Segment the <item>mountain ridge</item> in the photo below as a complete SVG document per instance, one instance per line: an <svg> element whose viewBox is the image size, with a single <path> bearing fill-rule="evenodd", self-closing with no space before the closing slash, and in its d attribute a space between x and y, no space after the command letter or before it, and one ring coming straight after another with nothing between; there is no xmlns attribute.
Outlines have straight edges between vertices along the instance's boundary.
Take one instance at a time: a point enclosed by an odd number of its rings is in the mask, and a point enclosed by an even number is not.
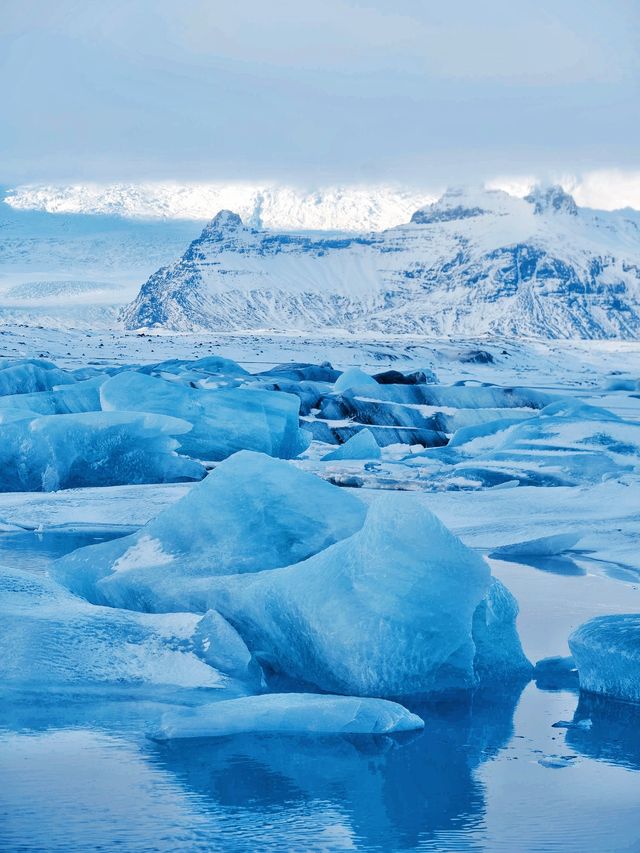
<svg viewBox="0 0 640 853"><path fill-rule="evenodd" d="M176 331L343 328L348 330L471 336L495 333L556 338L632 338L640 335L640 216L580 209L560 186L536 187L525 199L511 196L502 190L450 189L438 200L415 211L409 222L389 229L342 236L280 233L245 225L238 213L220 211L178 260L153 274L121 316L127 329L161 327Z"/></svg>

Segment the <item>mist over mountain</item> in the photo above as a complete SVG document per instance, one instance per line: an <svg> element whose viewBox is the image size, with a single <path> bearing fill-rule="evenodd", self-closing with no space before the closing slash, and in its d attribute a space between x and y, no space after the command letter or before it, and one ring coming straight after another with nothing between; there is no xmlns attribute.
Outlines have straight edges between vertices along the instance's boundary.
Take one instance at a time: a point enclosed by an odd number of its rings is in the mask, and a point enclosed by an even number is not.
<svg viewBox="0 0 640 853"><path fill-rule="evenodd" d="M5 201L16 210L44 211L54 214L106 215L135 219L160 220L210 220L213 211L231 209L239 213L244 222L255 227L283 230L327 230L351 231L384 229L408 220L414 210L434 200L438 195L424 190L388 185L348 186L332 186L310 190L279 184L229 183L157 183L100 185L96 184L80 184L68 186L44 185L18 187L10 192Z"/></svg>

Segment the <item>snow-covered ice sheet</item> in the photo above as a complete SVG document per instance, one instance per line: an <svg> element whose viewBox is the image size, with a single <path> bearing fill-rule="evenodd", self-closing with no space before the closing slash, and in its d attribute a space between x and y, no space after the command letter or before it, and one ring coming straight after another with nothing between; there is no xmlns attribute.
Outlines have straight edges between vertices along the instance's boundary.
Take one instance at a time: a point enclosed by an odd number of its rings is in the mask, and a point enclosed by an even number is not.
<svg viewBox="0 0 640 853"><path fill-rule="evenodd" d="M632 570L630 578L640 576L640 485L635 478L626 478L621 481L608 481L585 487L521 487L509 489L488 489L471 492L420 492L420 498L449 527L469 545L490 551L530 539L565 534L567 530L584 532L577 546L583 557L590 558L595 572L599 564L612 570L618 565ZM372 492L362 490L363 498Z"/></svg>
<svg viewBox="0 0 640 853"><path fill-rule="evenodd" d="M82 527L93 528L102 526L121 527L127 532L132 528L140 527L168 506L181 498L190 488L192 484L175 483L171 484L148 484L72 489L46 493L38 492L16 492L0 493L0 518L21 528L40 530L61 527Z"/></svg>

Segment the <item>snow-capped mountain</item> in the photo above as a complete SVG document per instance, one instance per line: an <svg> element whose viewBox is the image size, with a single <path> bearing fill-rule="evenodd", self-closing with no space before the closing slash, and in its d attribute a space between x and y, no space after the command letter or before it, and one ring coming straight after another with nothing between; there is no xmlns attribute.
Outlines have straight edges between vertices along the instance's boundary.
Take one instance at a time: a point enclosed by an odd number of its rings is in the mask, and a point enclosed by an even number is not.
<svg viewBox="0 0 640 853"><path fill-rule="evenodd" d="M122 312L126 328L162 327L174 330L237 329L315 329L326 327L405 333L473 335L495 333L561 338L631 338L640 335L640 217L635 212L607 213L578 208L572 198L558 187L537 188L522 200L499 190L450 190L438 201L414 212L410 222L384 231L341 236L313 236L271 232L244 224L238 214L222 210L175 264L161 268L143 285L136 299Z"/></svg>
<svg viewBox="0 0 640 853"><path fill-rule="evenodd" d="M387 228L407 220L416 208L434 200L434 194L422 190L392 186L337 186L306 190L278 184L226 183L167 183L152 182L139 184L80 184L68 186L39 185L17 187L9 192L6 202L17 210L37 210L55 214L83 214L154 220L167 219L209 220L212 210L231 209L237 212L248 225L278 230L324 230L357 231Z"/></svg>

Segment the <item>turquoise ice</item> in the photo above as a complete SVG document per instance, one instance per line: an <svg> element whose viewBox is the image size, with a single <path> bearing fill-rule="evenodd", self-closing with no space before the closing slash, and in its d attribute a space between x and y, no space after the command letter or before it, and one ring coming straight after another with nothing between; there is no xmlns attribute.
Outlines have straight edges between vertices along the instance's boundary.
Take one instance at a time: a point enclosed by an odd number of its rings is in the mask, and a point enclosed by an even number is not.
<svg viewBox="0 0 640 853"><path fill-rule="evenodd" d="M367 509L360 500L347 492L295 467L291 463L248 451L242 451L224 461L184 497L131 536L81 549L59 560L52 571L67 586L90 600L139 610L164 611L176 609L206 612L213 578L218 575L258 572L299 562L357 531L363 523Z"/></svg>
<svg viewBox="0 0 640 853"><path fill-rule="evenodd" d="M569 645L577 667L581 689L593 693L597 693L632 702L640 702L640 614L624 614L597 617L581 625L569 638Z"/></svg>
<svg viewBox="0 0 640 853"><path fill-rule="evenodd" d="M192 424L192 430L181 439L181 452L199 459L213 461L221 460L242 449L259 451L275 457L293 458L306 448L308 442L299 427L299 399L292 395L247 388L220 390L203 390L137 372L123 372L110 378L100 389L102 408L106 411L142 411L179 417Z"/></svg>
<svg viewBox="0 0 640 853"><path fill-rule="evenodd" d="M177 454L178 441L174 437L187 433L191 428L189 423L173 417L135 412L89 412L76 414L35 416L0 424L0 491L54 491L66 488L198 480L206 473L200 464Z"/></svg>

